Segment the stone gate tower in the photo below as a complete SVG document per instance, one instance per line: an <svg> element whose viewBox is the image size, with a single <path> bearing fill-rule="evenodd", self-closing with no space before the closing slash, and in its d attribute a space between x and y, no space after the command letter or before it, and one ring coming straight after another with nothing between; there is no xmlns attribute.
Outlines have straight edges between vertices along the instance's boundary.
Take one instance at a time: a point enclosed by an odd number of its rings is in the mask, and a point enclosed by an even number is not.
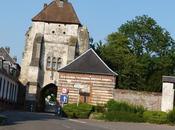
<svg viewBox="0 0 175 130"><path fill-rule="evenodd" d="M35 16L32 20L32 25L29 29L26 34L26 42L22 60L21 71L20 79L23 84L27 86L27 90L26 99L31 102L36 102L38 93L43 87L51 83L57 85L58 81L59 75L57 71L60 67L63 67L73 60L79 55L86 51L89 47L89 35L88 31L86 27L82 26L77 16L75 11L70 3L66 0L53 0L49 5L45 4L41 12Z"/></svg>

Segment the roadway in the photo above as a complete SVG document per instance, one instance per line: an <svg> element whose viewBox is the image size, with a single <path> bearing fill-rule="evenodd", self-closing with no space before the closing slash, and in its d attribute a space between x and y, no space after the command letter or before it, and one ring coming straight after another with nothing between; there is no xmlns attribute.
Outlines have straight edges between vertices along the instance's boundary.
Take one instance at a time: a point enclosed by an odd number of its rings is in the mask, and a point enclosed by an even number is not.
<svg viewBox="0 0 175 130"><path fill-rule="evenodd" d="M6 115L8 118L7 125L3 126L0 126L0 130L175 130L175 126L161 125L157 125L141 123L131 123L113 122L109 122L90 120L76 120L63 118L59 118L53 115L54 114L41 113L37 113L21 112L13 111L11 112L6 112L0 113L2 115Z"/></svg>

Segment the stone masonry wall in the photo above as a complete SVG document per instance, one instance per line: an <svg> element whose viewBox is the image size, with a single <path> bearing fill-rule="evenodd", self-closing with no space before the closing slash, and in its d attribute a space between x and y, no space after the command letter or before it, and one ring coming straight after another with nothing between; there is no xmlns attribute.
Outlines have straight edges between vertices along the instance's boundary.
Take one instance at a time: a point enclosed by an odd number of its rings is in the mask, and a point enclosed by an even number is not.
<svg viewBox="0 0 175 130"><path fill-rule="evenodd" d="M45 68L47 56L58 56L62 58L63 59L62 63L62 67L63 66L67 65L68 61L68 50L69 45L68 45L70 37L78 37L78 25L70 24L57 24L51 23L37 22L33 22L32 25L32 27L30 27L28 32L26 34L26 41L23 59L22 58L21 74L20 78L23 84L25 84L27 83L30 76L29 73L30 70L29 70L32 57L33 49L34 39L37 33L39 33L43 35L44 37L44 49L41 55L42 55L44 61L41 61L44 66L44 70ZM48 80L51 79L47 77L43 80L47 82L45 83L43 84L52 83L53 81ZM45 70L45 75L49 75L47 73L47 70ZM70 60L74 60L74 56L72 59L69 59ZM75 55L75 49L74 51L74 55Z"/></svg>
<svg viewBox="0 0 175 130"><path fill-rule="evenodd" d="M161 103L162 95L161 93L145 92L141 92L129 90L125 90L117 89L114 92L114 99L117 101L123 101L133 104L137 105L141 105L148 109L149 110L159 110L157 111L161 110Z"/></svg>
<svg viewBox="0 0 175 130"><path fill-rule="evenodd" d="M61 67L65 66L66 65L73 60L76 56L76 44L79 43L80 54L87 50L89 46L89 41L86 39L89 39L88 33L87 29L82 28L75 24L61 24L51 23L37 22L33 22L31 26L26 34L26 41L25 48L22 61L21 70L20 80L23 84L27 84L27 82L29 82L31 75L30 77L32 55L34 50L33 49L34 40L36 35L38 34L42 34L44 38L44 42L43 49L41 53L42 60L41 58L40 61L43 67L43 71L41 74L43 78L43 82L41 82L42 80L39 81L41 86L43 87L49 84L49 83L53 83L58 82L57 80L59 76L57 72L56 71L54 72L49 71L46 69L46 65L47 57L51 57L60 58L62 59ZM86 36L85 36L80 39L80 34L82 33L79 33L80 27L82 31L82 32L87 33ZM52 74L53 73L53 78L50 78ZM35 77L35 82L37 82L37 78L36 79ZM38 75L39 74L36 74L36 78ZM37 51L40 52L40 50ZM33 70L32 73L34 72Z"/></svg>
<svg viewBox="0 0 175 130"><path fill-rule="evenodd" d="M89 103L92 104L105 104L108 100L113 99L113 94L115 86L115 77L111 76L94 75L88 74L82 74L64 73L60 73L59 83L58 90L58 99L60 96L61 90L63 87L69 89L69 103L76 103L78 99L78 89L74 87L78 84L79 84L91 87L90 88L90 99Z"/></svg>

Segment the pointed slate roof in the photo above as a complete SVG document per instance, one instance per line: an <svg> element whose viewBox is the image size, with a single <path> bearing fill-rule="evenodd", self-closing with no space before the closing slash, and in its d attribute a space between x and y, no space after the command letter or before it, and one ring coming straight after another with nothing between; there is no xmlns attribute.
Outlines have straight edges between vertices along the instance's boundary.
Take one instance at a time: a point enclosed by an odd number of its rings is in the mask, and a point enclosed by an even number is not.
<svg viewBox="0 0 175 130"><path fill-rule="evenodd" d="M74 24L76 24L81 25L81 24L73 7L71 3L67 2L68 1L63 2L63 5L58 5L60 4L60 0L54 0L54 1L50 3L50 4L45 7L44 8L43 10L32 19L32 21L44 22L55 23Z"/></svg>
<svg viewBox="0 0 175 130"><path fill-rule="evenodd" d="M104 75L109 75L114 76L118 75L118 74L111 70L102 60L95 52L93 49L90 49L83 54L70 63L66 66L58 70L58 72L63 72L80 73L95 74Z"/></svg>

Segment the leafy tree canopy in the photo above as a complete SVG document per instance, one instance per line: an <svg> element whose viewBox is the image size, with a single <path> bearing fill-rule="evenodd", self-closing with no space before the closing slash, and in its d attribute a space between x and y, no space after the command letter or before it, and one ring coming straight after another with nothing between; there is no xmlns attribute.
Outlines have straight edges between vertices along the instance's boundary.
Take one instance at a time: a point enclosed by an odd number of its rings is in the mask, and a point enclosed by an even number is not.
<svg viewBox="0 0 175 130"><path fill-rule="evenodd" d="M139 16L132 20L125 23L119 27L118 31L108 35L106 43L99 42L92 46L105 62L115 71L119 73L119 88L124 88L129 89L149 91L161 91L162 75L174 75L175 67L175 43L167 30L158 25L156 21L152 18L146 15L142 15L144 16Z"/></svg>

